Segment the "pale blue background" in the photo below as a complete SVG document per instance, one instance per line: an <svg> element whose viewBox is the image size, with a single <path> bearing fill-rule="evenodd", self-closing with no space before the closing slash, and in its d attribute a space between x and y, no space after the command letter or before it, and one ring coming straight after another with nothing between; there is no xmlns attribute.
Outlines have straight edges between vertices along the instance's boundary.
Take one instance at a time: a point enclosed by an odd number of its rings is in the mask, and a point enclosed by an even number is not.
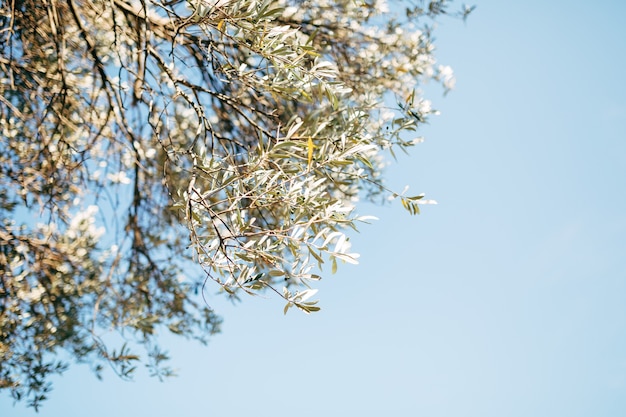
<svg viewBox="0 0 626 417"><path fill-rule="evenodd" d="M626 33L626 1L512 1L478 0L476 12L466 22L444 20L438 31L439 58L457 71L458 87L447 97L434 96L435 106L443 112L422 132L428 139L389 173L397 189L409 184L415 193L424 191L440 205L426 207L421 217L410 217L398 204L381 208L362 205L360 213L376 215L382 219L352 238L354 248L363 254L360 266L345 265L335 276L327 275L320 290L323 312L308 317L293 310L284 318L279 300L256 298L235 307L217 299L211 301L225 319L223 330L207 348L175 339L170 347L181 376L163 383L140 376L135 383L122 383L109 372L101 383L80 365L56 382L55 389L39 416L232 416L279 417L296 416L561 417L618 417L626 415ZM35 412L16 406L5 395L0 398L0 416L32 416Z"/></svg>

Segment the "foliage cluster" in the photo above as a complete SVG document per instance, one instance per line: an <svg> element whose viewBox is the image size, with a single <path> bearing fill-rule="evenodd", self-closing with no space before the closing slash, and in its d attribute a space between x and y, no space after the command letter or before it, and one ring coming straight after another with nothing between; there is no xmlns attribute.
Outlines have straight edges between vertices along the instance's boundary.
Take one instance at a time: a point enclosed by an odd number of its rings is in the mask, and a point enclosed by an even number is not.
<svg viewBox="0 0 626 417"><path fill-rule="evenodd" d="M156 375L170 374L155 338L162 329L203 341L219 330L220 320L202 299L207 281L214 281L229 297L269 290L306 313L318 310L311 287L326 261L335 271L338 261L356 263L358 255L352 252L345 231L368 219L355 215L354 204L359 197L375 200L398 196L413 215L424 199L394 194L384 187L382 175L384 152L406 149L420 140L404 140L403 132L413 131L435 112L418 88L430 78L440 82L446 91L455 83L450 68L435 63L431 21L437 15L450 14L447 1L315 0L0 0L0 387L37 407L49 391L49 375L64 371L63 354L91 364L98 373L107 362L124 378L130 375L141 356L135 349L144 345L148 364ZM398 107L389 109L384 101L396 99ZM189 274L191 263L202 268ZM469 8L451 14L466 16Z"/></svg>

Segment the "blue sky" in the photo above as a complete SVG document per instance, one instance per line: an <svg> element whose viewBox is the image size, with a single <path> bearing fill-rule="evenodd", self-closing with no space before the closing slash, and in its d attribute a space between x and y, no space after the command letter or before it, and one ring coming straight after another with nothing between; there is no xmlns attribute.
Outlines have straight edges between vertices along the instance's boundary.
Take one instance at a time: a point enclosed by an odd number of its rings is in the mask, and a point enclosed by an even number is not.
<svg viewBox="0 0 626 417"><path fill-rule="evenodd" d="M444 19L437 31L438 58L455 69L458 87L446 97L430 95L441 114L422 130L427 140L389 171L391 183L400 190L407 183L415 193L424 192L440 204L426 207L420 217L410 217L398 204L381 207L362 205L359 212L381 218L352 237L353 249L362 253L360 266L345 265L334 275L327 274L321 285L322 312L308 316L292 311L285 317L278 299L249 298L235 307L216 297L210 302L226 319L221 333L206 347L175 339L166 339L180 376L162 383L140 374L134 383L121 382L110 372L101 383L83 366L76 366L59 380L38 416L103 416L168 415L286 417L357 415L363 417L395 416L464 417L616 417L626 415L626 97L626 1L512 1L478 0L476 10L466 23ZM32 417L35 412L13 404L6 394L0 398L1 416Z"/></svg>

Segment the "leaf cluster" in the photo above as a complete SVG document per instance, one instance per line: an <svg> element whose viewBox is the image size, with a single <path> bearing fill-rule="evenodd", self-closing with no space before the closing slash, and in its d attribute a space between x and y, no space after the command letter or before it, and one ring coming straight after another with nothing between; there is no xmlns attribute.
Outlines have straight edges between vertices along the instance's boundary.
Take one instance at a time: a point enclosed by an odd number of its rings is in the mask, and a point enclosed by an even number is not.
<svg viewBox="0 0 626 417"><path fill-rule="evenodd" d="M234 300L244 293L273 292L287 304L308 313L319 310L312 287L328 262L333 274L340 263L358 263L358 254L352 251L347 232L370 218L356 214L355 203L361 198L399 197L409 213L418 215L423 196L405 197L387 189L383 176L386 152L404 151L420 141L405 138L436 112L420 91L421 84L434 79L447 91L455 82L450 68L436 64L430 21L442 14L454 15L446 1L323 0L0 0L0 388L9 389L14 398L38 407L49 391L49 376L67 369L60 356L90 363L98 375L107 364L121 377L130 377L140 361L157 377L170 375L166 353L158 344L159 333L167 332L203 341L219 330L220 320L206 301L211 283ZM389 108L390 98L398 101L398 107ZM471 8L465 8L456 16L465 17Z"/></svg>

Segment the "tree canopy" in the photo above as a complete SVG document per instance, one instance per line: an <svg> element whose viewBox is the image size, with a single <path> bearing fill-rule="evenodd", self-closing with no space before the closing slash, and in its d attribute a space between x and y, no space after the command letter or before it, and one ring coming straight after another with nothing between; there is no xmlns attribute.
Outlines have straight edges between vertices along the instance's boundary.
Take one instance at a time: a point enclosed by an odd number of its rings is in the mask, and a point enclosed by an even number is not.
<svg viewBox="0 0 626 417"><path fill-rule="evenodd" d="M67 358L89 363L98 375L107 363L123 378L131 375L137 361L145 361L155 376L170 374L156 337L162 329L204 342L219 329L220 320L203 298L210 284L230 297L272 290L285 300L285 311L292 306L308 313L320 309L312 298L323 266L358 262L345 232L369 218L357 215L354 207L359 198L378 201L396 197L411 214L418 214L423 195L403 195L386 189L383 174L386 155L409 148L421 140L406 136L435 113L419 86L431 79L441 83L445 92L455 85L451 68L436 63L432 34L434 18L446 14L465 17L472 9L449 10L448 1L321 0L0 0L0 387L37 408L50 388L49 375L65 370Z"/></svg>

